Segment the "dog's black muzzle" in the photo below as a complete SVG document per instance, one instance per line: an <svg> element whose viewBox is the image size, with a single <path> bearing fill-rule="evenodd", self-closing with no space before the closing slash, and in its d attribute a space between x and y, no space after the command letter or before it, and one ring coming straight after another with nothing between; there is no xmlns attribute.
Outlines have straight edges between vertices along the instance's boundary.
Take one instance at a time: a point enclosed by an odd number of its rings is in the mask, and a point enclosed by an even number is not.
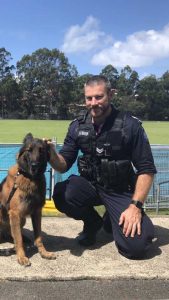
<svg viewBox="0 0 169 300"><path fill-rule="evenodd" d="M31 162L30 167L31 165L30 170L30 171L32 174L34 176L39 173L39 171L40 163L38 162Z"/></svg>

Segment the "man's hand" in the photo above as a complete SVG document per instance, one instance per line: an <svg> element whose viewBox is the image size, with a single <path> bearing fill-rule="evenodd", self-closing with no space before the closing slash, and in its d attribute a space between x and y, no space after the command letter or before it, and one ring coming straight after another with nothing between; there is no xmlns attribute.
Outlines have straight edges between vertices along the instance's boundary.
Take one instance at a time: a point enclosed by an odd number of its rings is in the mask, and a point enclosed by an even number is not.
<svg viewBox="0 0 169 300"><path fill-rule="evenodd" d="M132 237L134 237L136 233L139 235L141 235L141 223L142 215L141 210L134 205L132 204L130 204L128 208L121 214L119 221L119 225L123 225L123 232L126 237L127 237L130 235Z"/></svg>
<svg viewBox="0 0 169 300"><path fill-rule="evenodd" d="M52 139L43 138L43 142L44 140L47 144L49 149L48 148L49 154L49 162L53 169L55 169L57 171L62 173L66 171L67 169L67 164L63 156L56 151L56 143L54 143L50 140Z"/></svg>
<svg viewBox="0 0 169 300"><path fill-rule="evenodd" d="M56 144L52 142L52 140L51 139L43 138L43 141L47 143L48 147L49 157L49 161L53 158L55 158L56 154L56 149L55 151L56 147Z"/></svg>

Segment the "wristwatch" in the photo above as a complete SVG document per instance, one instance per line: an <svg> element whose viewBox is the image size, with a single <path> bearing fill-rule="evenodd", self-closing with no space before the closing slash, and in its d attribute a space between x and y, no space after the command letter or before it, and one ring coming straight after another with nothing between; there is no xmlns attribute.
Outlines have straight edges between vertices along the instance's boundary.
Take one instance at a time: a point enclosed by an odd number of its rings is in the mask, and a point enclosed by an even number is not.
<svg viewBox="0 0 169 300"><path fill-rule="evenodd" d="M131 204L134 204L137 208L142 209L143 203L141 201L137 200L131 200Z"/></svg>

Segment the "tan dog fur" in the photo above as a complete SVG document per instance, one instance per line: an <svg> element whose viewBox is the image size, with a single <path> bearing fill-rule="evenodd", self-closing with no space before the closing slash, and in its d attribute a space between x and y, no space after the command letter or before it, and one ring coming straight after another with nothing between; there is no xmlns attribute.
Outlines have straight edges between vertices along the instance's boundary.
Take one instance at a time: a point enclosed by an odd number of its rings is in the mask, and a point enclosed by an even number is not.
<svg viewBox="0 0 169 300"><path fill-rule="evenodd" d="M0 185L0 202L3 206L0 210L0 232L1 234L10 232L13 238L18 261L22 265L26 266L30 265L30 262L24 251L22 233L22 228L25 224L27 215L31 216L34 233L34 243L37 247L41 257L48 259L56 259L55 253L46 251L43 244L41 234L41 218L42 208L45 203L46 190L45 171L47 163L47 144L43 141L39 139L34 139L30 133L24 138L24 144L19 153L17 164L10 168L7 176ZM14 186L17 187L9 202L9 196ZM35 170L37 167L41 168L39 171ZM43 159L42 167L40 167L41 161ZM33 165L31 167L27 166L29 163ZM34 172L39 172L36 174L32 173Z"/></svg>

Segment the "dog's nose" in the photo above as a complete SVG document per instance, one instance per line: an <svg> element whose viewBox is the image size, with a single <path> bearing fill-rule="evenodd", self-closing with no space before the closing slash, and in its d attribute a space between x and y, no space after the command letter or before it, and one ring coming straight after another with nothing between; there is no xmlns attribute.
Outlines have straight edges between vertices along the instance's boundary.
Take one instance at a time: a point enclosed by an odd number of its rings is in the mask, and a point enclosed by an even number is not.
<svg viewBox="0 0 169 300"><path fill-rule="evenodd" d="M39 164L38 162L32 162L31 165L33 171L35 171L37 168Z"/></svg>

